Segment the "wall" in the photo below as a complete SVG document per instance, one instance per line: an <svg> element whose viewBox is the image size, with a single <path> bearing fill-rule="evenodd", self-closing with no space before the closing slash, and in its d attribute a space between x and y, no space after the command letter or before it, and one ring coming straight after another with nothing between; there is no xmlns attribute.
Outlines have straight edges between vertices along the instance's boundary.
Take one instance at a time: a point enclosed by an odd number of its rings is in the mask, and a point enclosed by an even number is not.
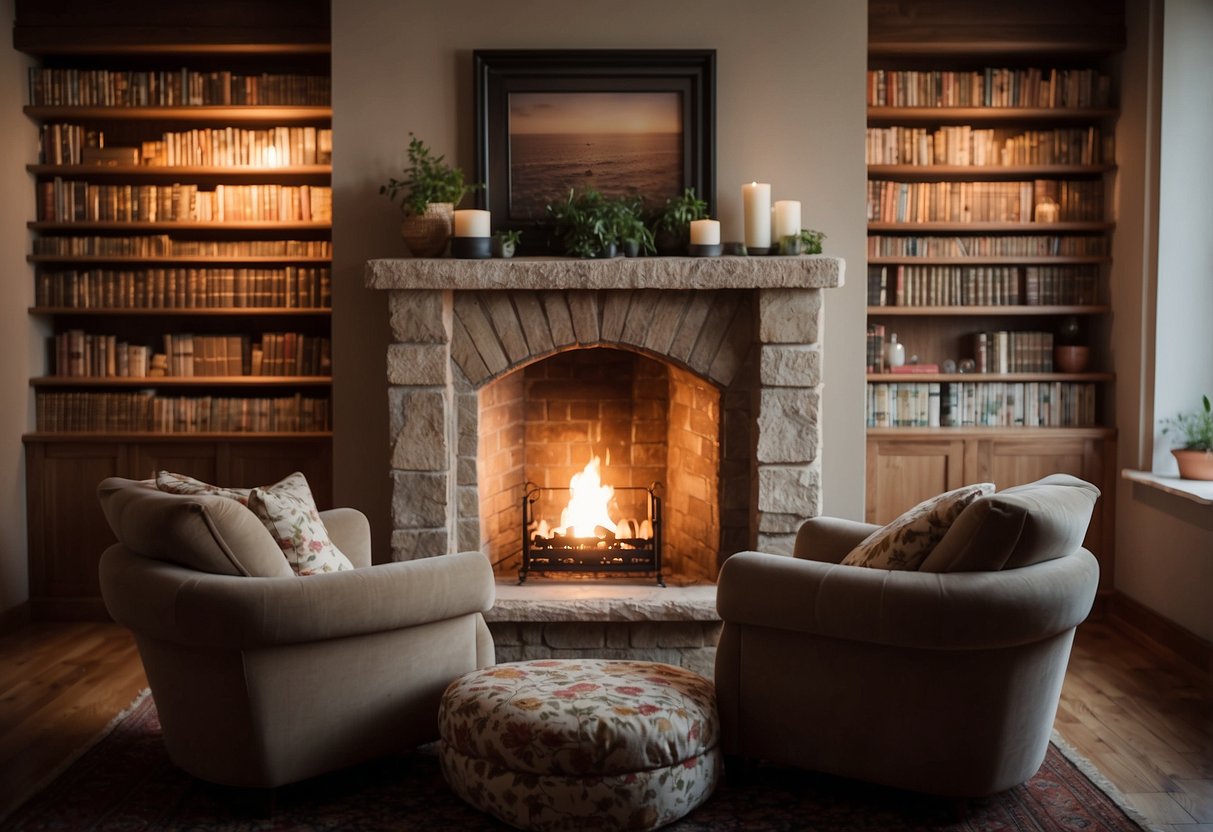
<svg viewBox="0 0 1213 832"><path fill-rule="evenodd" d="M1119 467L1174 472L1166 438L1156 435L1157 420L1198 404L1201 390L1213 391L1213 367L1208 360L1208 321L1213 318L1213 286L1207 278L1213 265L1209 188L1189 185L1213 180L1207 149L1213 135L1213 114L1207 106L1193 106L1194 99L1208 98L1204 80L1213 69L1213 57L1207 46L1213 36L1213 7L1201 0L1165 0L1145 0L1129 0L1126 5L1129 43L1124 59L1121 120L1117 135L1119 196L1113 272L1113 337L1119 441ZM1213 641L1213 607L1208 602L1208 587L1213 586L1213 517L1192 516L1191 505L1152 493L1138 494L1122 479L1117 496L1115 589L1206 641Z"/></svg>
<svg viewBox="0 0 1213 832"><path fill-rule="evenodd" d="M5 275L0 315L0 331L9 333L4 342L4 356L0 363L0 390L5 391L6 406L0 409L0 614L13 610L28 599L28 562L26 541L24 457L21 435L32 426L32 398L28 382L31 372L42 373L42 338L37 326L31 327L27 310L33 299L32 269L24 260L30 244L25 224L33 215L33 188L23 165L36 160L37 128L20 113L26 99L28 58L10 48L0 54L0 111L7 114L9 128L0 132L0 191L11 197L0 202L0 272ZM0 20L12 21L14 12L12 0L0 0Z"/></svg>
<svg viewBox="0 0 1213 832"><path fill-rule="evenodd" d="M477 48L716 48L718 61L717 104L717 196L725 239L740 239L741 185L754 179L773 183L774 198L800 198L805 226L826 231L825 253L847 260L850 285L827 294L824 448L825 511L855 518L862 517L863 459L864 261L864 71L866 59L866 4L839 0L762 0L744 5L724 0L671 0L661 3L634 0L573 6L557 0L531 0L511 4L506 14L495 0L470 0L455 5L388 0L344 0L333 5L334 159L334 328L336 502L359 506L373 518L378 551L387 552L389 495L387 406L383 361L388 339L386 296L362 288L362 263L370 258L403 256L396 209L376 193L379 183L403 169L409 130L471 173L474 168L472 51Z"/></svg>

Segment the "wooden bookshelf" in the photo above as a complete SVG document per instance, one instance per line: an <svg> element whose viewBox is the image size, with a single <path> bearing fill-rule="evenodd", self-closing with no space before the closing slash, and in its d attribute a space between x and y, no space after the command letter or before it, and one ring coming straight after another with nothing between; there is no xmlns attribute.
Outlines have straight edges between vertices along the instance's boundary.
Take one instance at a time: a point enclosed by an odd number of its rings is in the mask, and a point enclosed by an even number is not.
<svg viewBox="0 0 1213 832"><path fill-rule="evenodd" d="M165 468L212 482L249 486L274 482L296 470L305 473L321 509L332 505L331 375L320 375L161 375L146 377L58 374L54 336L76 330L163 352L164 334L238 337L254 345L266 333L292 332L319 340L331 337L331 306L327 296L331 256L331 220L197 221L212 212L162 214L186 219L149 221L46 221L42 217L65 216L58 201L47 214L35 213L35 204L74 182L104 195L120 188L161 194L231 188L255 195L238 216L292 216L288 196L265 212L264 184L301 198L309 195L314 218L317 199L331 195L332 167L327 156L333 110L328 99L329 53L328 0L301 0L284 21L280 5L264 0L191 4L127 0L94 14L77 3L18 1L13 44L36 58L34 70L45 96L22 107L29 120L43 128L54 157L25 160L34 185L28 194L34 247L27 256L39 299L28 309L32 326L50 335L45 368L28 381L38 404L35 428L25 435L32 607L48 616L96 615L100 608L96 571L99 554L113 539L95 497L96 484L109 475L144 479ZM160 106L67 106L42 101L100 100L94 87L69 96L44 85L69 76L42 68L119 73L156 72L179 75L185 90L187 72L222 79L244 75L244 86L230 88L230 101L257 100L263 103ZM124 423L167 425L167 430L124 431L106 408L133 400L181 407L173 416ZM122 163L85 164L80 137L91 147L100 132L106 148L133 147L137 153ZM212 426L299 426L301 430L208 430ZM248 285L249 299L263 305L239 306L232 295ZM241 160L238 164L168 164L212 159ZM86 208L75 217L128 215ZM249 409L249 418L229 417L231 404ZM286 145L261 140L277 128ZM64 430L44 430L42 417ZM77 419L75 402L89 413ZM94 424L113 428L73 429Z"/></svg>
<svg viewBox="0 0 1213 832"><path fill-rule="evenodd" d="M968 0L874 0L869 5L869 71L868 97L868 180L870 197L883 203L869 206L869 329L880 326L886 340L895 332L908 354L927 366L974 358L976 332L1008 332L1048 339L1071 317L1078 320L1091 358L1083 372L893 373L871 364L875 347L869 346L869 395L932 395L945 401L951 387L989 392L991 408L1008 401L1022 408L1000 426L942 421L933 427L867 427L867 521L885 523L923 499L969 482L992 480L1000 489L1061 471L1093 481L1104 493L1086 541L1105 569L1102 586L1111 587L1116 432L1110 367L1108 283L1115 185L1116 52L1123 48L1123 12L1086 0L1060 8L1035 0L998 8ZM904 216L952 217L950 202L923 211L924 200L950 199L959 187L990 199L1031 182L1031 205L1016 204L1007 221L894 221L888 214L892 196L912 202ZM1021 397L1057 385L1094 396L1095 424L1016 425L1031 410ZM1078 200L1097 193L1102 202L1057 207L1057 217L1035 212L1042 195L1069 191ZM1033 97L1054 95L1059 106L1010 106ZM1067 78L1065 89L1031 86L1039 80ZM964 101L978 106L932 106L934 94L942 101ZM919 398L910 423L926 412ZM887 106L915 98L914 106ZM1111 80L1108 101L1099 100Z"/></svg>

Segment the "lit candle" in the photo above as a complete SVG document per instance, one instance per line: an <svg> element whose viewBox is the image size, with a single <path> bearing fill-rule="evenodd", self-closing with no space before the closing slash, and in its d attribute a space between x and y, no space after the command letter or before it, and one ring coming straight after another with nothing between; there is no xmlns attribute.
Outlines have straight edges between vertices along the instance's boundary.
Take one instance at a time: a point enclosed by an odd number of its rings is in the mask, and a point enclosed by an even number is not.
<svg viewBox="0 0 1213 832"><path fill-rule="evenodd" d="M705 219L703 220L695 220L690 223L690 244L695 245L720 245L720 224L718 220Z"/></svg>
<svg viewBox="0 0 1213 832"><path fill-rule="evenodd" d="M794 200L783 200L774 202L773 215L773 236L776 241L780 241L785 237L798 235L801 228L801 202Z"/></svg>
<svg viewBox="0 0 1213 832"><path fill-rule="evenodd" d="M454 211L454 237L489 237L491 233L491 216L490 211L484 210L465 209Z"/></svg>
<svg viewBox="0 0 1213 832"><path fill-rule="evenodd" d="M753 182L748 185L743 185L744 241L747 248L764 249L771 246L771 184Z"/></svg>

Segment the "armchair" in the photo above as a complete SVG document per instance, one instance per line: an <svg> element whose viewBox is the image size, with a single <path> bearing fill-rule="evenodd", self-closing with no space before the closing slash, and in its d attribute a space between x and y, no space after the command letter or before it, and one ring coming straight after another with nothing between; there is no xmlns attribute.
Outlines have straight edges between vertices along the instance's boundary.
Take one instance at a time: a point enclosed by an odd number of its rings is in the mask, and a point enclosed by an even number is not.
<svg viewBox="0 0 1213 832"><path fill-rule="evenodd" d="M718 609L723 621L715 672L725 754L762 759L921 792L971 796L995 793L1024 781L1038 770L1047 748L1075 629L1091 610L1098 579L1098 561L1081 546L1098 490L1074 477L1058 476L980 498L964 509L917 572L839 565L846 553L879 527L835 518L814 518L801 527L793 557L742 551L726 560L718 580Z"/></svg>
<svg viewBox="0 0 1213 832"><path fill-rule="evenodd" d="M360 511L344 508L320 513L331 538L356 569L296 578L269 532L247 508L226 497L169 495L141 482L110 477L97 490L105 514L119 541L106 550L99 565L102 595L110 615L133 631L160 717L165 744L174 763L198 778L228 786L274 787L438 739L438 702L447 684L461 674L494 663L493 643L481 614L493 605L495 587L489 563L480 553L468 552L408 562L371 566L369 525Z"/></svg>

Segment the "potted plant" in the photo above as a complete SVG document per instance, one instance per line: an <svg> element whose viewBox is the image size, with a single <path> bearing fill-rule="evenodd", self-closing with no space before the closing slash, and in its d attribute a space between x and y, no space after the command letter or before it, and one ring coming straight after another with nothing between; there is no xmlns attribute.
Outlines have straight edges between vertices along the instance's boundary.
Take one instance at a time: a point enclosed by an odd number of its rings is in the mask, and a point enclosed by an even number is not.
<svg viewBox="0 0 1213 832"><path fill-rule="evenodd" d="M709 218L707 202L697 197L694 188L688 186L680 196L668 199L665 206L656 216L652 228L657 252L666 255L682 255L686 253L690 238L690 223L694 220Z"/></svg>
<svg viewBox="0 0 1213 832"><path fill-rule="evenodd" d="M517 247L520 241L522 231L514 229L509 230L500 230L493 235L492 242L493 256L501 258L510 258L514 256Z"/></svg>
<svg viewBox="0 0 1213 832"><path fill-rule="evenodd" d="M653 233L644 221L643 204L639 198L625 198L611 202L614 231L624 255L628 257L636 257L645 254L651 255L656 253L655 243Z"/></svg>
<svg viewBox="0 0 1213 832"><path fill-rule="evenodd" d="M1171 450L1177 461L1180 475L1183 479L1213 480L1213 411L1208 394L1202 396L1203 409L1194 412L1182 413L1171 419L1164 420L1163 434L1167 435L1173 432L1181 436L1176 442L1181 446Z"/></svg>
<svg viewBox="0 0 1213 832"><path fill-rule="evenodd" d="M618 242L616 230L618 209L598 191L591 187L580 191L570 189L567 199L560 203L546 205L547 215L553 220L555 236L560 239L567 255L584 258L607 258L615 256Z"/></svg>
<svg viewBox="0 0 1213 832"><path fill-rule="evenodd" d="M410 252L417 257L434 257L442 253L452 233L454 208L468 192L480 186L465 184L463 171L446 163L443 155L435 156L423 141L410 132L408 151L409 167L405 169L403 179L389 178L388 182L380 187L379 192L394 202L400 197L400 206L405 215L401 231Z"/></svg>
<svg viewBox="0 0 1213 832"><path fill-rule="evenodd" d="M823 242L826 233L815 230L802 228L799 235L800 245L800 253L805 254L821 254L823 250Z"/></svg>

